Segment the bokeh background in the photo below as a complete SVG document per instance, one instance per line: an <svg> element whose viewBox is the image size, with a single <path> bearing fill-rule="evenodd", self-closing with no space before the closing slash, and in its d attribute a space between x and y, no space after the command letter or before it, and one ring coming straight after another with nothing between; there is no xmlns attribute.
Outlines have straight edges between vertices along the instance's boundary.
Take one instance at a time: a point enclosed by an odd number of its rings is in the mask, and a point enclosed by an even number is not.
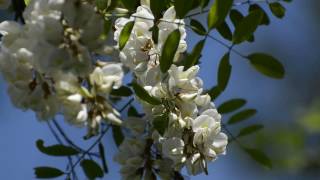
<svg viewBox="0 0 320 180"><path fill-rule="evenodd" d="M260 27L256 34L256 40L254 44L248 43L236 48L245 54L253 52L266 52L280 59L286 67L286 78L280 81L267 78L261 75L251 68L248 63L235 54L232 55L233 74L227 90L214 102L218 105L231 98L244 98L248 100L248 107L256 108L259 112L255 117L249 120L247 124L260 123L266 125L264 130L250 137L238 140L243 144L250 147L257 147L266 152L273 162L273 170L267 170L249 158L234 142L228 146L227 156L222 156L215 162L209 165L209 176L201 175L190 178L195 180L216 179L228 180L255 179L320 179L320 53L320 0L295 0L289 4L285 4L287 11L285 18L281 20L277 19L270 15L271 23L268 27ZM35 141L40 138L45 140L49 144L56 143L45 122L39 123L32 112L23 112L12 105L6 91L7 86L2 77L0 78L0 179L21 180L34 180L33 168L37 166L48 165L64 169L66 165L66 159L54 158L43 155L35 148ZM208 41L203 54L200 75L205 81L205 85L208 89L216 84L216 74L218 62L226 51L224 47L213 41ZM119 170L119 165L112 161L112 157L117 150L109 133L103 141L106 146L106 152L110 173L103 179L120 179ZM85 133L86 129L77 129L64 124L60 123L72 139L83 147L89 146L90 142L83 142L82 138ZM189 32L189 44L191 48L201 38ZM235 135L246 123L229 128ZM9 14L1 12L0 17L1 21L7 18ZM262 4L265 10L270 14L266 4ZM247 7L243 7L242 12L246 11ZM204 21L206 17L199 17ZM219 37L215 31L213 35Z"/></svg>

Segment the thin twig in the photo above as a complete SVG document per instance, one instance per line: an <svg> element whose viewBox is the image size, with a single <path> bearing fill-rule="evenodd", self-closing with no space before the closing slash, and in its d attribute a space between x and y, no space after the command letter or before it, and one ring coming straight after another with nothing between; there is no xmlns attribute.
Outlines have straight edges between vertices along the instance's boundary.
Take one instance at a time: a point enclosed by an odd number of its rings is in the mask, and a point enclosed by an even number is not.
<svg viewBox="0 0 320 180"><path fill-rule="evenodd" d="M118 111L121 113L130 105L131 105L134 100L134 98L132 98Z"/></svg>
<svg viewBox="0 0 320 180"><path fill-rule="evenodd" d="M63 142L53 128L49 121L47 123L50 130L53 135L58 142L59 143L63 145ZM71 161L73 161L71 156L67 156L69 162L69 166L71 167L73 166L73 162ZM71 169L71 173L75 180L76 180L78 179L76 174L74 170L75 169Z"/></svg>
<svg viewBox="0 0 320 180"><path fill-rule="evenodd" d="M225 43L222 41L216 38L209 34L207 36L211 39L219 43L227 48L231 51L243 58L246 59L247 59L247 56L245 55L233 48L234 46L232 45L230 46Z"/></svg>
<svg viewBox="0 0 320 180"><path fill-rule="evenodd" d="M74 148L83 153L85 153L85 150L84 150L78 146L74 143L73 142L66 134L59 124L54 118L53 120L52 120L55 126L58 130L61 135L69 145L70 145ZM98 154L89 152L88 155L90 156L101 157Z"/></svg>
<svg viewBox="0 0 320 180"><path fill-rule="evenodd" d="M222 41L216 38L209 34L206 35L206 36L215 41L227 48L228 48L230 52L231 51L243 58L246 59L247 59L247 56L246 56L240 52L234 49L234 45L230 45L230 46L225 43ZM191 26L187 24L178 22L174 22L161 19L159 21L170 23L176 24L179 25L185 25L187 27L191 28ZM153 20L155 19L142 17L136 16L134 16L132 17L139 18L147 20Z"/></svg>
<svg viewBox="0 0 320 180"><path fill-rule="evenodd" d="M241 148L243 147L242 144L238 141L237 137L233 135L233 134L227 127L223 122L221 126L222 126L222 127L231 138L232 138L230 142L233 141L237 143Z"/></svg>
<svg viewBox="0 0 320 180"><path fill-rule="evenodd" d="M68 144L69 144L78 150L81 151L81 148L79 147L75 144L74 144L72 140L70 139L69 138L59 124L56 120L57 119L54 119L52 120L55 126L63 137Z"/></svg>
<svg viewBox="0 0 320 180"><path fill-rule="evenodd" d="M65 174L70 174L75 167L82 161L85 156L85 154L88 154L97 144L101 142L102 139L108 131L110 127L110 125L108 125L105 130L102 131L100 135L94 143L83 153L73 165L71 168L71 169L72 170Z"/></svg>

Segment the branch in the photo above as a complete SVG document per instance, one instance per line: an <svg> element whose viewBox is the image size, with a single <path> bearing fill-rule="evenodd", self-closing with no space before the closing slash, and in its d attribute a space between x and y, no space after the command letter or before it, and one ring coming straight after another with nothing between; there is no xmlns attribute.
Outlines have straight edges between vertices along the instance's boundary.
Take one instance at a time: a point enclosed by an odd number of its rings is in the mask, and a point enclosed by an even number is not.
<svg viewBox="0 0 320 180"><path fill-rule="evenodd" d="M84 150L78 146L74 143L73 142L66 134L64 131L55 119L52 120L56 128L57 128L61 135L67 143L79 151L83 153L85 153L85 150ZM101 157L98 154L89 152L90 153L86 153L90 156Z"/></svg>
<svg viewBox="0 0 320 180"><path fill-rule="evenodd" d="M132 98L118 111L121 113L130 105L131 105L134 100L134 98Z"/></svg>
<svg viewBox="0 0 320 180"><path fill-rule="evenodd" d="M63 145L63 143L59 136L58 135L55 131L50 123L51 122L47 122L49 128L51 132L55 138L59 143ZM68 166L72 167L73 163L72 157L70 156L66 157L68 158L69 164ZM79 179L78 178L74 170L75 169L71 169L71 173L75 180Z"/></svg>
<svg viewBox="0 0 320 180"><path fill-rule="evenodd" d="M208 37L213 40L217 42L223 46L229 49L229 51L231 51L243 58L246 59L247 59L247 56L238 51L234 49L234 45L230 45L230 46L225 43L222 41L216 38L209 34L208 35L207 33L206 38ZM169 21L161 19L159 21L170 23L176 24L179 25L184 25L189 28L192 29L190 25L183 23ZM132 15L132 17L139 18L147 20L153 20L155 19L149 18L148 18L137 16Z"/></svg>
<svg viewBox="0 0 320 180"><path fill-rule="evenodd" d="M238 142L238 138L235 136L234 136L232 132L228 129L226 124L222 123L221 125L222 127L231 138L232 138L231 141L228 142L231 142L233 141L236 142L242 150L243 148L244 150L243 146L239 140Z"/></svg>
<svg viewBox="0 0 320 180"><path fill-rule="evenodd" d="M219 43L230 50L232 52L233 52L241 57L245 59L247 59L247 56L236 50L233 45L230 46L225 43L222 41L216 38L209 34L207 34L208 37L213 40Z"/></svg>
<svg viewBox="0 0 320 180"><path fill-rule="evenodd" d="M71 168L71 170L67 173L66 174L70 175L75 168L81 161L82 160L84 159L85 155L89 153L96 145L100 143L102 139L108 131L110 127L110 125L108 125L101 133L100 135L94 143L83 153L73 165Z"/></svg>

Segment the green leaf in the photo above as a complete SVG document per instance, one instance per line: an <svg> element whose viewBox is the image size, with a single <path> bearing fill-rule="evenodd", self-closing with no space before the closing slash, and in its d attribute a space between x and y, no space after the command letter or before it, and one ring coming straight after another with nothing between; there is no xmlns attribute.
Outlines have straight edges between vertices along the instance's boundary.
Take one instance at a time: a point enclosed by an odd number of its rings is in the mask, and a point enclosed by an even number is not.
<svg viewBox="0 0 320 180"><path fill-rule="evenodd" d="M276 16L276 17L281 19L282 18L285 16L286 9L278 2L272 2L274 3L270 3L269 6L270 9L273 15Z"/></svg>
<svg viewBox="0 0 320 180"><path fill-rule="evenodd" d="M200 59L202 50L205 44L205 39L200 41L199 41L193 49L191 54L189 54L184 62L185 63L184 66L184 70L186 70L195 65L198 64L199 60Z"/></svg>
<svg viewBox="0 0 320 180"><path fill-rule="evenodd" d="M101 159L103 167L104 172L107 173L108 173L108 169L107 162L105 156L105 149L102 143L100 141L99 146L99 152Z"/></svg>
<svg viewBox="0 0 320 180"><path fill-rule="evenodd" d="M82 86L79 88L79 90L80 94L84 97L94 98L93 97L93 96L86 87Z"/></svg>
<svg viewBox="0 0 320 180"><path fill-rule="evenodd" d="M169 118L168 113L164 113L163 115L157 116L154 118L153 123L153 127L162 135L164 134L166 129L168 128Z"/></svg>
<svg viewBox="0 0 320 180"><path fill-rule="evenodd" d="M233 0L215 0L214 4L212 5L208 14L208 27L210 30L217 27L218 26L222 23L223 23L231 8L233 4Z"/></svg>
<svg viewBox="0 0 320 180"><path fill-rule="evenodd" d="M224 91L222 90L221 90L219 86L216 86L212 88L208 91L207 92L211 98L213 100L214 100Z"/></svg>
<svg viewBox="0 0 320 180"><path fill-rule="evenodd" d="M160 68L163 73L166 73L173 63L174 58L180 42L181 35L179 29L177 29L170 33L164 44L162 52L160 59Z"/></svg>
<svg viewBox="0 0 320 180"><path fill-rule="evenodd" d="M128 110L128 115L127 113L128 117L141 117L141 116L138 112L134 106L130 106Z"/></svg>
<svg viewBox="0 0 320 180"><path fill-rule="evenodd" d="M190 21L190 25L192 30L199 35L204 36L207 34L206 30L200 22L194 19L191 19Z"/></svg>
<svg viewBox="0 0 320 180"><path fill-rule="evenodd" d="M237 137L241 137L249 135L258 131L259 131L264 128L264 126L259 124L255 124L257 125L251 125L240 130L240 131Z"/></svg>
<svg viewBox="0 0 320 180"><path fill-rule="evenodd" d="M250 38L256 30L258 26L261 22L263 17L263 13L260 11L251 11L248 16L244 17L237 25L235 28L235 31L233 37L233 42L234 44L238 44Z"/></svg>
<svg viewBox="0 0 320 180"><path fill-rule="evenodd" d="M159 35L159 29L157 25L155 25L151 28L152 34L152 39L156 45L158 43Z"/></svg>
<svg viewBox="0 0 320 180"><path fill-rule="evenodd" d="M252 66L258 71L263 74L272 78L280 79L284 78L285 74L285 70L283 66L278 60L271 56L263 53L255 53L250 55L249 54L248 58Z"/></svg>
<svg viewBox="0 0 320 180"><path fill-rule="evenodd" d="M120 126L118 126L112 125L112 133L114 141L118 148L120 145L121 145L124 139L124 136Z"/></svg>
<svg viewBox="0 0 320 180"><path fill-rule="evenodd" d="M119 41L119 50L121 51L125 46L130 37L132 30L134 26L134 21L131 21L127 23L122 30L120 34Z"/></svg>
<svg viewBox="0 0 320 180"><path fill-rule="evenodd" d="M265 153L257 149L248 148L244 148L245 152L254 160L264 166L270 169L272 168L272 163L270 159L269 159Z"/></svg>
<svg viewBox="0 0 320 180"><path fill-rule="evenodd" d="M165 8L165 2L164 4L163 0L151 0L150 3L150 7L152 12L155 17L155 19L157 19L161 18L161 14L162 12Z"/></svg>
<svg viewBox="0 0 320 180"><path fill-rule="evenodd" d="M201 9L203 9L208 6L208 5L210 1L211 0L200 0L200 5Z"/></svg>
<svg viewBox="0 0 320 180"><path fill-rule="evenodd" d="M45 147L44 145L44 141L40 139L38 141L37 139L36 145L40 152L41 152L48 155L53 156L69 156L76 155L80 153L79 151L71 147L62 145L57 145L49 146Z"/></svg>
<svg viewBox="0 0 320 180"><path fill-rule="evenodd" d="M255 41L255 38L253 34L246 40L251 43Z"/></svg>
<svg viewBox="0 0 320 180"><path fill-rule="evenodd" d="M198 9L196 8L201 7L202 4L200 3L202 3L201 0L191 0L193 1L192 6L189 10L189 12L194 9Z"/></svg>
<svg viewBox="0 0 320 180"><path fill-rule="evenodd" d="M107 39L108 36L112 28L112 21L110 20L104 20L104 29L103 34L101 38L104 38L104 40Z"/></svg>
<svg viewBox="0 0 320 180"><path fill-rule="evenodd" d="M120 0L125 8L129 10L136 10L136 7L138 7L140 1L136 0Z"/></svg>
<svg viewBox="0 0 320 180"><path fill-rule="evenodd" d="M108 12L112 11L113 10L117 7L119 6L120 0L111 0L110 2L109 0L108 7L106 10Z"/></svg>
<svg viewBox="0 0 320 180"><path fill-rule="evenodd" d="M64 173L64 172L56 168L50 167L36 167L35 169L34 167L36 178L43 179L55 178L63 175Z"/></svg>
<svg viewBox="0 0 320 180"><path fill-rule="evenodd" d="M255 115L258 112L254 109L246 109L248 110L244 110L232 116L228 122L229 125L238 123L243 121Z"/></svg>
<svg viewBox="0 0 320 180"><path fill-rule="evenodd" d="M93 160L84 159L86 160L82 160L80 164L85 174L88 179L93 180L97 178L102 178L104 175L103 171L98 163Z"/></svg>
<svg viewBox="0 0 320 180"><path fill-rule="evenodd" d="M226 39L231 41L232 39L232 33L227 23L225 22L224 22L217 27L217 30L222 37Z"/></svg>
<svg viewBox="0 0 320 180"><path fill-rule="evenodd" d="M130 88L125 86L121 86L121 87L117 89L113 89L110 94L110 95L117 96L127 97L132 95L133 93Z"/></svg>
<svg viewBox="0 0 320 180"><path fill-rule="evenodd" d="M236 27L237 27L240 22L241 22L244 17L238 10L233 9L233 10L230 11L230 18L235 28ZM254 40L255 39L253 33L248 39L247 41L249 42L253 42Z"/></svg>
<svg viewBox="0 0 320 180"><path fill-rule="evenodd" d="M30 4L31 0L24 0L26 6L28 6Z"/></svg>
<svg viewBox="0 0 320 180"><path fill-rule="evenodd" d="M231 75L232 67L229 61L230 57L230 54L228 53L226 53L221 60L219 65L218 74L218 85L221 91L224 91L226 88L229 81Z"/></svg>
<svg viewBox="0 0 320 180"><path fill-rule="evenodd" d="M232 23L233 23L234 27L237 27L240 22L241 22L244 17L238 10L234 9L233 8L230 12L229 16Z"/></svg>
<svg viewBox="0 0 320 180"><path fill-rule="evenodd" d="M270 20L267 13L263 10L264 9L259 6L260 5L255 4L253 4L249 6L249 12L256 11L261 11L263 15L263 17L261 21L260 25L268 25L270 24Z"/></svg>
<svg viewBox="0 0 320 180"><path fill-rule="evenodd" d="M142 100L152 105L160 105L161 103L162 102L158 99L152 96L142 87L138 84L134 82L133 81L132 86L135 92L136 96L137 96Z"/></svg>
<svg viewBox="0 0 320 180"><path fill-rule="evenodd" d="M99 10L103 10L107 8L108 6L108 0L95 0L95 3L97 7Z"/></svg>
<svg viewBox="0 0 320 180"><path fill-rule="evenodd" d="M219 113L224 114L232 112L237 110L242 107L246 104L246 100L242 99L232 99L224 103L218 107L218 111Z"/></svg>
<svg viewBox="0 0 320 180"><path fill-rule="evenodd" d="M174 3L173 2L176 12L176 14L179 19L183 19L190 10L192 9L193 3L194 0L175 0Z"/></svg>

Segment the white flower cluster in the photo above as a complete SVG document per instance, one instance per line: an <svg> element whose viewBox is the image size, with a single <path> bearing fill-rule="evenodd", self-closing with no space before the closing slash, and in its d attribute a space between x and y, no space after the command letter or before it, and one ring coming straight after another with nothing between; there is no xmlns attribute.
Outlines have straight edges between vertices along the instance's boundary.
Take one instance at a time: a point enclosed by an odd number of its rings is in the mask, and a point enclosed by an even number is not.
<svg viewBox="0 0 320 180"><path fill-rule="evenodd" d="M62 114L68 122L75 125L82 126L87 126L89 129L89 135L94 135L98 129L99 122L104 118L114 123L120 124L119 113L113 109L108 100L108 96L113 88L120 88L124 74L120 63L98 61L94 54L104 47L105 40L101 36L103 35L104 23L103 18L99 14L95 12L93 5L76 0L32 0L25 11L24 16L26 24L22 25L11 21L5 21L0 24L0 33L3 35L0 50L0 69L9 85L8 91L15 106L24 110L32 110L36 112L38 118L42 120L52 119L56 114Z"/></svg>
<svg viewBox="0 0 320 180"><path fill-rule="evenodd" d="M114 159L122 165L121 171L123 179L153 179L155 173L163 179L175 179L182 168L187 167L188 173L194 175L207 171L207 163L216 159L218 155L225 153L228 140L226 135L221 132L221 117L211 100L210 96L203 93L203 82L197 75L200 66L193 66L188 69L182 66L176 66L182 61L180 55L187 50L185 20L177 19L174 7L169 7L160 20L155 18L150 9L149 0L142 0L141 4L130 18L120 18L116 20L114 36L118 48L123 28L130 22L134 22L132 32L124 48L120 51L119 56L121 63L97 60L100 54L107 48L104 30L104 17L95 11L94 5L86 1L72 0L32 0L23 14L26 24L22 25L15 22L5 21L0 24L0 32L2 36L0 48L0 70L8 84L8 91L14 105L21 109L34 111L39 119L46 120L53 118L58 114L63 115L65 120L74 125L88 127L88 136L97 135L99 124L103 119L115 124L121 124L131 130L131 136L126 138L119 148L119 152ZM111 105L109 96L112 90L121 87L124 74L122 65L133 73L135 82L145 89L148 94L161 101L161 105L152 105L140 99L146 115L137 117L130 117L124 123L119 119L120 115ZM180 33L180 41L171 66L167 72L163 73L160 68L160 58L166 41L170 34L178 29ZM159 29L155 38L154 28Z"/></svg>
<svg viewBox="0 0 320 180"><path fill-rule="evenodd" d="M218 155L226 153L226 146L228 142L227 136L221 132L221 117L211 100L210 96L206 94L203 95L203 82L197 75L200 66L194 66L186 70L181 66L172 65L167 73L161 73L159 62L163 46L169 34L178 28L181 35L180 43L174 59L174 63L180 61L179 55L187 49L186 40L186 32L183 20L176 19L176 13L174 7L168 9L156 25L159 29L158 43L154 42L151 29L155 26L154 21L154 17L147 2L136 9L138 10L129 18L120 18L116 20L114 37L117 42L124 26L129 22L134 21L134 27L127 43L120 53L120 58L123 64L134 73L137 83L141 85L150 95L161 100L162 105L152 105L141 100L146 113L143 124L141 119L130 119L127 127L133 131L133 138L127 138L120 147L120 152L115 158L122 166L121 172L124 179L138 179L143 176L147 177L154 171L164 179L170 179L186 165L189 174L195 175L207 171L207 163L216 159ZM164 133L158 133L155 121L160 117L166 117L168 120L168 125ZM144 128L148 129L146 134L142 129ZM136 123L136 127L131 125Z"/></svg>

